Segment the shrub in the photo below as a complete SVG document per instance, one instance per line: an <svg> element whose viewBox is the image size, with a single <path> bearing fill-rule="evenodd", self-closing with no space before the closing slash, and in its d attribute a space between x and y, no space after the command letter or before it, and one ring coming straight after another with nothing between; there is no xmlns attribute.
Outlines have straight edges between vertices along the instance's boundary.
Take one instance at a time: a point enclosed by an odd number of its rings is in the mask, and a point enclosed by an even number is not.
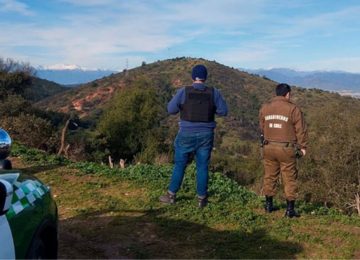
<svg viewBox="0 0 360 260"><path fill-rule="evenodd" d="M44 119L37 117L34 115L21 113L17 116L11 117L2 117L2 127L8 131L13 140L15 140L18 142L31 147L40 148L47 150L55 146L55 130L52 126L50 122Z"/></svg>
<svg viewBox="0 0 360 260"><path fill-rule="evenodd" d="M114 97L105 110L103 115L100 120L98 127L98 131L107 139L109 149L112 156L118 159L120 158L132 160L134 155L144 150L143 156L147 158L150 149L156 145L152 139L154 132L153 130L159 126L161 106L158 100L158 96L154 88L152 88L148 82L143 80L134 82L134 86L121 91Z"/></svg>
<svg viewBox="0 0 360 260"><path fill-rule="evenodd" d="M360 114L360 106L347 102L340 102L336 104L327 104L318 109L317 113L313 115L310 119L311 124L309 128L310 142L309 152L302 164L300 168L301 195L308 201L321 202L327 206L335 206L346 211L350 211L354 210L350 205L354 204L355 196L360 192L360 137L359 133L360 119L358 115Z"/></svg>

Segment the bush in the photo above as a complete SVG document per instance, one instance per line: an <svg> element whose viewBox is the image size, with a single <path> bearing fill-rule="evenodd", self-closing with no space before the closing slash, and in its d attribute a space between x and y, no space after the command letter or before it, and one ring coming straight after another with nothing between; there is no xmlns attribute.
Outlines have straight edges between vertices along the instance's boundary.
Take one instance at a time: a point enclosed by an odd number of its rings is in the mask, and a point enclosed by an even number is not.
<svg viewBox="0 0 360 260"><path fill-rule="evenodd" d="M50 150L56 146L55 130L52 126L50 122L44 119L37 117L34 115L21 113L17 116L4 117L0 120L2 120L2 127L7 131L8 131L12 139L18 142L31 147L40 148L46 150Z"/></svg>
<svg viewBox="0 0 360 260"><path fill-rule="evenodd" d="M152 88L148 82L143 80L136 81L133 86L121 91L110 101L101 118L97 130L106 138L111 155L117 159L123 158L124 159L132 160L135 155L143 150L143 158L149 158L149 153L154 153L148 149L156 149L157 144L154 141L154 129L158 128L160 120L162 106L158 100L158 96L154 88Z"/></svg>
<svg viewBox="0 0 360 260"><path fill-rule="evenodd" d="M334 206L349 212L355 210L350 205L354 204L356 194L360 193L360 137L359 133L360 129L360 106L353 103L346 102L340 102L336 104L328 104L321 107L310 119L311 124L309 128L310 142L309 152L302 163L300 170L301 193L302 197L308 201L321 202L326 206Z"/></svg>

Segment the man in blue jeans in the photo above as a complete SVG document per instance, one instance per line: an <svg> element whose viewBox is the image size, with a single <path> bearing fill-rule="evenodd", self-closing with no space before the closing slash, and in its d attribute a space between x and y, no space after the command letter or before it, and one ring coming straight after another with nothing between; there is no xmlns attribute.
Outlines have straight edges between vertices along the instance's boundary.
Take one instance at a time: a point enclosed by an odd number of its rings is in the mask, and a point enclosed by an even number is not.
<svg viewBox="0 0 360 260"><path fill-rule="evenodd" d="M193 82L192 86L184 87L178 90L174 97L170 101L167 108L169 114L175 114L180 113L179 131L174 142L175 152L175 163L169 187L167 193L159 198L161 202L169 204L174 204L176 199L176 192L180 189L190 154L195 154L196 165L197 173L196 177L199 206L201 208L206 206L208 201L208 196L207 192L208 186L208 167L213 146L214 134L214 130L216 126L215 115L226 116L228 111L227 105L220 92L215 88L206 86L204 83L207 78L207 68L203 65L196 65L192 70L192 76Z"/></svg>

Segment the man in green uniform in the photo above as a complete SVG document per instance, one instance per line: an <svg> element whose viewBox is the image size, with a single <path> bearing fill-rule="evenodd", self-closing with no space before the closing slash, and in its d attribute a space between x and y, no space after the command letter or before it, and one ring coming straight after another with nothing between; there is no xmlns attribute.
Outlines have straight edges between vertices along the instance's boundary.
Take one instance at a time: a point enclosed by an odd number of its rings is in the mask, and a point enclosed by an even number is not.
<svg viewBox="0 0 360 260"><path fill-rule="evenodd" d="M276 96L270 102L263 105L260 111L259 117L260 123L260 128L264 138L263 145L263 158L265 171L263 187L263 191L266 197L265 210L270 213L274 210L273 203L273 197L276 193L276 186L280 173L282 177L284 185L284 189L287 202L287 209L284 216L292 218L299 216L295 210L295 201L297 197L297 176L296 159L299 154L305 157L307 144L307 129L302 112L295 104L290 101L291 93L291 89L289 85L285 84L279 84L276 88Z"/></svg>

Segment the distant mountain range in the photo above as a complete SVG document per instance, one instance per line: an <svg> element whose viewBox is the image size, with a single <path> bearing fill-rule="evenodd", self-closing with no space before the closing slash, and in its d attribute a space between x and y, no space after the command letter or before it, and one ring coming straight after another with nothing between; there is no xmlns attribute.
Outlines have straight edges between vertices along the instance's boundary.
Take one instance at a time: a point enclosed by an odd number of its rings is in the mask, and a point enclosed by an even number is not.
<svg viewBox="0 0 360 260"><path fill-rule="evenodd" d="M87 83L110 75L118 72L110 70L90 69L82 68L75 65L53 65L55 66L43 67L38 67L36 70L36 76L40 78L55 82L62 85L75 85Z"/></svg>
<svg viewBox="0 0 360 260"><path fill-rule="evenodd" d="M254 70L248 69L240 69L249 73L256 74L268 78L277 82L282 82L290 84L307 88L316 88L325 90L338 92L344 95L350 95L360 97L360 74L344 72L342 71L298 71L290 69L282 68L276 68L272 69L258 69Z"/></svg>
<svg viewBox="0 0 360 260"><path fill-rule="evenodd" d="M337 92L343 95L350 95L360 97L360 74L344 72L342 71L300 71L284 68L262 69L245 69L241 68L240 70L267 78L277 82L284 82L293 85L308 88L315 88ZM36 76L40 78L55 82L62 85L72 86L87 83L119 72L111 70L91 69L83 68L76 65L64 65L63 64L46 67L38 67L37 70Z"/></svg>

